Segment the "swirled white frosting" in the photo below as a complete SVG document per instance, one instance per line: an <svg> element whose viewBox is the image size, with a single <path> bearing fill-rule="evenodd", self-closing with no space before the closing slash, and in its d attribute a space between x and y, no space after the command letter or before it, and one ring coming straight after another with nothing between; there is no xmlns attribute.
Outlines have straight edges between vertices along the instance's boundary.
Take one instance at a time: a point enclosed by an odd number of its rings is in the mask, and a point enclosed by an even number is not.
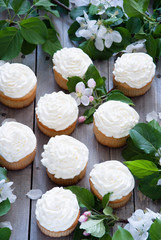
<svg viewBox="0 0 161 240"><path fill-rule="evenodd" d="M80 173L85 167L88 161L88 157L89 153L88 148L81 142L70 136L64 135L58 136L58 135L55 137L51 137L47 145L44 145L44 151L42 154L42 159L41 161L43 165L47 168L50 173L55 175L56 178L70 179L80 174Z"/></svg>
<svg viewBox="0 0 161 240"><path fill-rule="evenodd" d="M24 96L30 92L35 86L37 82L37 79L34 73L28 66L18 63L5 63L4 65L0 66L0 91L5 95L12 98L20 98Z"/></svg>
<svg viewBox="0 0 161 240"><path fill-rule="evenodd" d="M6 161L11 162L16 162L33 152L36 147L36 138L32 130L27 126L17 122L11 121L9 122L5 122L0 128L0 154Z"/></svg>
<svg viewBox="0 0 161 240"><path fill-rule="evenodd" d="M69 95L71 94L66 94L61 91L57 92L54 92L50 94L46 94L40 98L37 104L36 111L36 113L38 117L40 122L49 128L55 129L56 131L63 130L70 126L71 125L77 120L78 114L78 107L76 102L74 98Z"/></svg>
<svg viewBox="0 0 161 240"><path fill-rule="evenodd" d="M52 189L43 194L41 199L38 200L36 204L36 212L35 210L36 218L40 224L42 226L48 230L56 232L60 231L64 231L71 227L72 225L75 221L78 216L79 212L79 207L78 202L76 197L70 190L64 189L61 187L56 187Z"/></svg>
<svg viewBox="0 0 161 240"><path fill-rule="evenodd" d="M81 49L77 48L64 48L60 50L59 50L54 54L53 58L53 62L54 66L53 69L54 69L63 76L63 78L67 79L69 77L75 76L84 77L85 73L87 70L90 64L92 64L92 61L87 54L82 51Z"/></svg>
<svg viewBox="0 0 161 240"><path fill-rule="evenodd" d="M98 164L95 165L90 174L90 179L96 189L102 197L106 194L112 192L113 192L110 196L110 201L113 201L117 199L121 199L124 196L128 195L133 189L135 184L134 179L131 173L125 165L124 165L120 162L116 160L110 160L112 161L108 161Z"/></svg>
<svg viewBox="0 0 161 240"><path fill-rule="evenodd" d="M104 103L98 108L94 114L94 118L95 124L99 131L101 131L105 136L110 137L119 138L127 136L129 134L129 130L135 126L138 122L139 120L139 116L137 112L131 107L128 104L118 101L111 100Z"/></svg>
<svg viewBox="0 0 161 240"><path fill-rule="evenodd" d="M152 57L145 53L126 53L117 59L114 65L114 69L113 73L116 81L123 83L125 83L130 86L130 87L139 89L139 88L143 87L148 83L151 81L155 74L155 69L156 67L153 61Z"/></svg>

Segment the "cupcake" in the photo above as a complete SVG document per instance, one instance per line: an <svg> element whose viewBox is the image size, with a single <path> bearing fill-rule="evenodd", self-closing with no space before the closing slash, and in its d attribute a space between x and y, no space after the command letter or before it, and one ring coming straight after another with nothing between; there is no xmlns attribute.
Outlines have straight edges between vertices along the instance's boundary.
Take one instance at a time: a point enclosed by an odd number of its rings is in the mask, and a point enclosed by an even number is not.
<svg viewBox="0 0 161 240"><path fill-rule="evenodd" d="M77 199L76 197L70 190L57 187L56 187L43 194L41 198L41 199L38 200L36 204L36 209L35 213L36 215L37 223L41 231L46 235L52 237L60 237L69 235L75 228L78 222L79 217L80 215L80 211Z"/></svg>
<svg viewBox="0 0 161 240"><path fill-rule="evenodd" d="M126 144L126 141L129 135L129 131L137 124L139 120L139 116L137 112L131 107L128 104L118 101L111 100L104 103L98 108L94 114L94 125L93 123L95 137L100 143L109 147L120 147Z"/></svg>
<svg viewBox="0 0 161 240"><path fill-rule="evenodd" d="M89 152L87 147L81 142L72 137L64 135L60 135L62 136L51 137L47 145L44 145L44 151L42 154L42 159L41 161L43 165L47 168L47 173L50 179L56 183L64 186L69 185L75 184L85 176L88 159Z"/></svg>
<svg viewBox="0 0 161 240"><path fill-rule="evenodd" d="M104 195L108 193L111 193L109 200L109 205L113 208L118 208L123 206L127 203L130 198L132 194L132 191L134 188L135 183L132 175L128 168L120 162L115 160L110 160L112 161L107 161L95 165L90 174L90 178L89 179L91 191L96 195L98 199L102 200Z"/></svg>
<svg viewBox="0 0 161 240"><path fill-rule="evenodd" d="M9 107L14 108L22 108L27 106L32 103L36 95L37 79L34 73L28 66L18 63L6 63L1 66L0 67L0 102Z"/></svg>
<svg viewBox="0 0 161 240"><path fill-rule="evenodd" d="M61 91L59 92L54 92L50 94L46 94L42 97L39 100L37 104L36 110L36 114L37 122L39 129L45 134L50 137L57 135L61 135L63 134L68 135L72 133L74 131L76 124L78 116L78 107L76 102L74 98L72 98L70 94L66 94Z"/></svg>
<svg viewBox="0 0 161 240"><path fill-rule="evenodd" d="M74 48L64 48L56 52L53 57L53 62L54 66L53 68L54 72L54 76L56 81L59 86L66 90L68 90L67 84L68 78L69 77L77 76L83 78L90 64L92 64L92 61L87 54L83 52L80 48L76 48L72 47Z"/></svg>
<svg viewBox="0 0 161 240"><path fill-rule="evenodd" d="M36 138L32 130L27 126L17 122L11 121L9 122L5 122L0 128L0 165L10 170L17 170L25 168L27 166L34 160L36 152Z"/></svg>
<svg viewBox="0 0 161 240"><path fill-rule="evenodd" d="M121 90L126 96L130 96L130 97L143 95L144 94L150 89L155 73L155 69L156 67L153 61L152 57L145 53L126 53L117 59L114 65L113 78L113 82L117 89Z"/></svg>

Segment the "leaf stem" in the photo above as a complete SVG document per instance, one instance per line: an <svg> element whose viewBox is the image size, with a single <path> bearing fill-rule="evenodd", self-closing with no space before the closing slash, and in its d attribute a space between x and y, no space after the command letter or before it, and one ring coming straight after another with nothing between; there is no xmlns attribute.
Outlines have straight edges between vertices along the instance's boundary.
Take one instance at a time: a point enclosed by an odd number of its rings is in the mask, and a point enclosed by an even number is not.
<svg viewBox="0 0 161 240"><path fill-rule="evenodd" d="M65 9L70 12L71 10L71 9L67 7L67 6L56 0L53 0L53 2L62 7Z"/></svg>

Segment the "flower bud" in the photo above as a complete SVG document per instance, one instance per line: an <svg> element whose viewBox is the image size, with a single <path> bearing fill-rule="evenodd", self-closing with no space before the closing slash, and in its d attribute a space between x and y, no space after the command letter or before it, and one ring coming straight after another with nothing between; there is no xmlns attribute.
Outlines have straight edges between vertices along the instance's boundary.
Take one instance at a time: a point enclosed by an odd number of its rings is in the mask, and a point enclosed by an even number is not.
<svg viewBox="0 0 161 240"><path fill-rule="evenodd" d="M85 211L83 214L84 216L89 217L91 216L91 212L89 211Z"/></svg>
<svg viewBox="0 0 161 240"><path fill-rule="evenodd" d="M83 233L84 236L89 236L91 234L85 231Z"/></svg>
<svg viewBox="0 0 161 240"><path fill-rule="evenodd" d="M86 119L86 117L84 116L80 116L78 119L79 124L80 123L83 123Z"/></svg>
<svg viewBox="0 0 161 240"><path fill-rule="evenodd" d="M88 219L89 218L84 215L81 215L79 219L79 222L82 223L87 221Z"/></svg>
<svg viewBox="0 0 161 240"><path fill-rule="evenodd" d="M88 87L93 89L94 87L95 89L96 84L95 80L92 78L90 78L87 83Z"/></svg>
<svg viewBox="0 0 161 240"><path fill-rule="evenodd" d="M93 96L89 96L89 101L92 102L93 102L94 98Z"/></svg>

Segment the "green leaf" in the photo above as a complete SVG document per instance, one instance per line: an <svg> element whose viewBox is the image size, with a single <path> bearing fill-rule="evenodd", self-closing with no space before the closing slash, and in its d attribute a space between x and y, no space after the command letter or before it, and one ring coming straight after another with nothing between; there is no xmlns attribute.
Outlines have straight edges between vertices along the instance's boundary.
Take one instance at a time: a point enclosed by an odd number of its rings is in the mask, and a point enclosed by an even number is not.
<svg viewBox="0 0 161 240"><path fill-rule="evenodd" d="M112 238L112 240L134 240L132 236L128 231L124 229L119 226L118 225L118 229L115 233Z"/></svg>
<svg viewBox="0 0 161 240"><path fill-rule="evenodd" d="M127 45L129 45L131 42L131 34L128 29L127 29L123 27L116 27L114 30L118 31L121 35L122 37L122 41L119 43L113 43L111 48L109 49L112 50L114 52L118 52L125 49Z"/></svg>
<svg viewBox="0 0 161 240"><path fill-rule="evenodd" d="M58 41L57 32L53 29L48 29L48 37L46 41L42 46L43 50L52 56L53 56L53 55L56 51L61 49L62 47L59 40Z"/></svg>
<svg viewBox="0 0 161 240"><path fill-rule="evenodd" d="M89 10L89 14L91 15L95 15L97 12L97 6L95 5L90 5Z"/></svg>
<svg viewBox="0 0 161 240"><path fill-rule="evenodd" d="M111 193L106 193L108 194L105 194L102 200L102 205L104 209L108 204L109 202L109 200Z"/></svg>
<svg viewBox="0 0 161 240"><path fill-rule="evenodd" d="M34 51L34 49L35 49L37 45L33 44L32 44L28 42L24 39L22 44L21 51L24 55L27 55Z"/></svg>
<svg viewBox="0 0 161 240"><path fill-rule="evenodd" d="M78 224L74 232L74 236L73 236L72 240L82 240L84 236L83 234L83 230L79 228L80 226L80 224Z"/></svg>
<svg viewBox="0 0 161 240"><path fill-rule="evenodd" d="M105 228L102 218L101 220L97 220L87 219L89 220L85 222L80 225L80 229L84 229L85 230L89 233L91 233L91 235L95 237L100 238L105 234Z"/></svg>
<svg viewBox="0 0 161 240"><path fill-rule="evenodd" d="M149 54L154 60L156 56L157 47L157 44L155 40L152 36L153 35L147 35L146 38L146 42L145 43L148 55Z"/></svg>
<svg viewBox="0 0 161 240"><path fill-rule="evenodd" d="M110 49L104 48L104 50L102 51L97 50L94 44L94 41L90 39L86 41L85 41L78 46L87 54L87 55L94 60L98 59L102 60L106 60L110 58L112 56L113 52L113 50L112 52L110 47Z"/></svg>
<svg viewBox="0 0 161 240"><path fill-rule="evenodd" d="M142 26L142 22L140 18L134 17L130 18L129 19L126 23L126 26L129 31L133 34L138 33L140 30Z"/></svg>
<svg viewBox="0 0 161 240"><path fill-rule="evenodd" d="M21 15L27 13L31 6L30 2L27 0L13 0L11 4L11 6L12 6L15 13L16 14Z"/></svg>
<svg viewBox="0 0 161 240"><path fill-rule="evenodd" d="M96 82L96 88L99 87L101 87L103 85L104 81L101 77L96 67L92 64L88 67L88 68L85 74L85 78L86 82L91 78L93 78Z"/></svg>
<svg viewBox="0 0 161 240"><path fill-rule="evenodd" d="M86 6L80 6L80 7L72 9L72 11L70 13L70 17L74 20L78 17L83 15L83 11L88 12L88 7Z"/></svg>
<svg viewBox="0 0 161 240"><path fill-rule="evenodd" d="M104 236L99 239L101 240L112 240L111 236L109 234L105 234Z"/></svg>
<svg viewBox="0 0 161 240"><path fill-rule="evenodd" d="M25 40L30 43L35 44L43 44L47 39L48 32L46 27L44 23L40 19L33 17L28 19L20 21L21 31L21 33Z"/></svg>
<svg viewBox="0 0 161 240"><path fill-rule="evenodd" d="M121 92L117 90L114 90L112 91L108 94L107 95L108 99L107 97L108 102L110 100L120 101L128 104L134 106L134 105L131 99L127 97Z"/></svg>
<svg viewBox="0 0 161 240"><path fill-rule="evenodd" d="M10 201L7 199L3 201L0 203L0 216L2 216L6 214L10 209Z"/></svg>
<svg viewBox="0 0 161 240"><path fill-rule="evenodd" d="M9 240L11 235L11 230L8 228L1 228L0 231L0 239L3 240Z"/></svg>
<svg viewBox="0 0 161 240"><path fill-rule="evenodd" d="M138 178L144 178L146 176L151 175L157 172L157 173L161 171L161 170L158 169L156 165L152 162L147 160L137 160L133 161L128 161L123 163L129 168L133 175L137 177Z"/></svg>
<svg viewBox="0 0 161 240"><path fill-rule="evenodd" d="M0 0L0 7L4 8L4 9L8 8L9 2L9 0Z"/></svg>
<svg viewBox="0 0 161 240"><path fill-rule="evenodd" d="M161 24L159 25L158 25L153 33L153 36L156 38L161 38Z"/></svg>
<svg viewBox="0 0 161 240"><path fill-rule="evenodd" d="M95 203L93 194L88 190L88 189L76 186L70 186L72 187L67 187L67 189L69 189L76 195L79 202L80 203L84 205L88 210L91 210L94 206Z"/></svg>
<svg viewBox="0 0 161 240"><path fill-rule="evenodd" d="M73 77L68 77L67 87L68 87L69 92L75 92L75 90L76 92L75 87L78 82L83 82L83 79L79 77L75 76Z"/></svg>
<svg viewBox="0 0 161 240"><path fill-rule="evenodd" d="M34 5L36 6L40 6L47 7L56 6L56 5L52 3L48 0L40 0L36 1Z"/></svg>
<svg viewBox="0 0 161 240"><path fill-rule="evenodd" d="M7 179L7 170L4 168L0 167L0 181L3 179Z"/></svg>
<svg viewBox="0 0 161 240"><path fill-rule="evenodd" d="M161 38L157 38L156 40L155 38L157 48L156 49L156 58L159 59L161 55Z"/></svg>
<svg viewBox="0 0 161 240"><path fill-rule="evenodd" d="M160 132L161 132L161 127L159 123L155 120L154 119L147 124L152 126L152 127Z"/></svg>
<svg viewBox="0 0 161 240"><path fill-rule="evenodd" d="M112 17L112 18L115 17L119 18L123 17L124 14L123 13L122 9L114 7L110 7L108 8L107 8L106 12L107 16Z"/></svg>
<svg viewBox="0 0 161 240"><path fill-rule="evenodd" d="M149 4L149 0L124 0L124 9L126 13L129 17L137 17L144 18L142 17L147 15L144 12L146 11Z"/></svg>
<svg viewBox="0 0 161 240"><path fill-rule="evenodd" d="M84 123L87 124L94 122L93 121L93 115L96 110L95 107L91 107L91 108L86 110L83 115L84 117L85 115L86 119Z"/></svg>
<svg viewBox="0 0 161 240"><path fill-rule="evenodd" d="M155 154L160 146L161 146L161 133L155 129L151 126L147 124L143 123L139 123L131 130L130 131L130 136L132 140L136 147L142 150L146 153L148 154L153 153Z"/></svg>
<svg viewBox="0 0 161 240"><path fill-rule="evenodd" d="M9 23L4 20L0 20L0 30L2 30L9 26Z"/></svg>
<svg viewBox="0 0 161 240"><path fill-rule="evenodd" d="M160 240L161 238L161 220L157 219L156 218L153 224L152 224L149 231L151 239L154 240Z"/></svg>
<svg viewBox="0 0 161 240"><path fill-rule="evenodd" d="M161 179L161 175L157 174L152 174L154 175L147 176L140 180L139 181L139 190L145 195L153 200L156 200L161 199L161 185L157 185L159 179Z"/></svg>
<svg viewBox="0 0 161 240"><path fill-rule="evenodd" d="M113 209L111 207L107 206L103 209L103 213L107 216L112 216Z"/></svg>
<svg viewBox="0 0 161 240"><path fill-rule="evenodd" d="M20 30L14 27L8 27L3 30L0 30L0 59L5 60L9 60L15 58L19 53L20 52L23 39L20 33Z"/></svg>
<svg viewBox="0 0 161 240"><path fill-rule="evenodd" d="M76 21L74 22L73 22L68 30L68 34L70 39L74 41L78 41L82 39L84 38L82 38L78 37L80 38L76 37L75 32L80 28L80 24Z"/></svg>

